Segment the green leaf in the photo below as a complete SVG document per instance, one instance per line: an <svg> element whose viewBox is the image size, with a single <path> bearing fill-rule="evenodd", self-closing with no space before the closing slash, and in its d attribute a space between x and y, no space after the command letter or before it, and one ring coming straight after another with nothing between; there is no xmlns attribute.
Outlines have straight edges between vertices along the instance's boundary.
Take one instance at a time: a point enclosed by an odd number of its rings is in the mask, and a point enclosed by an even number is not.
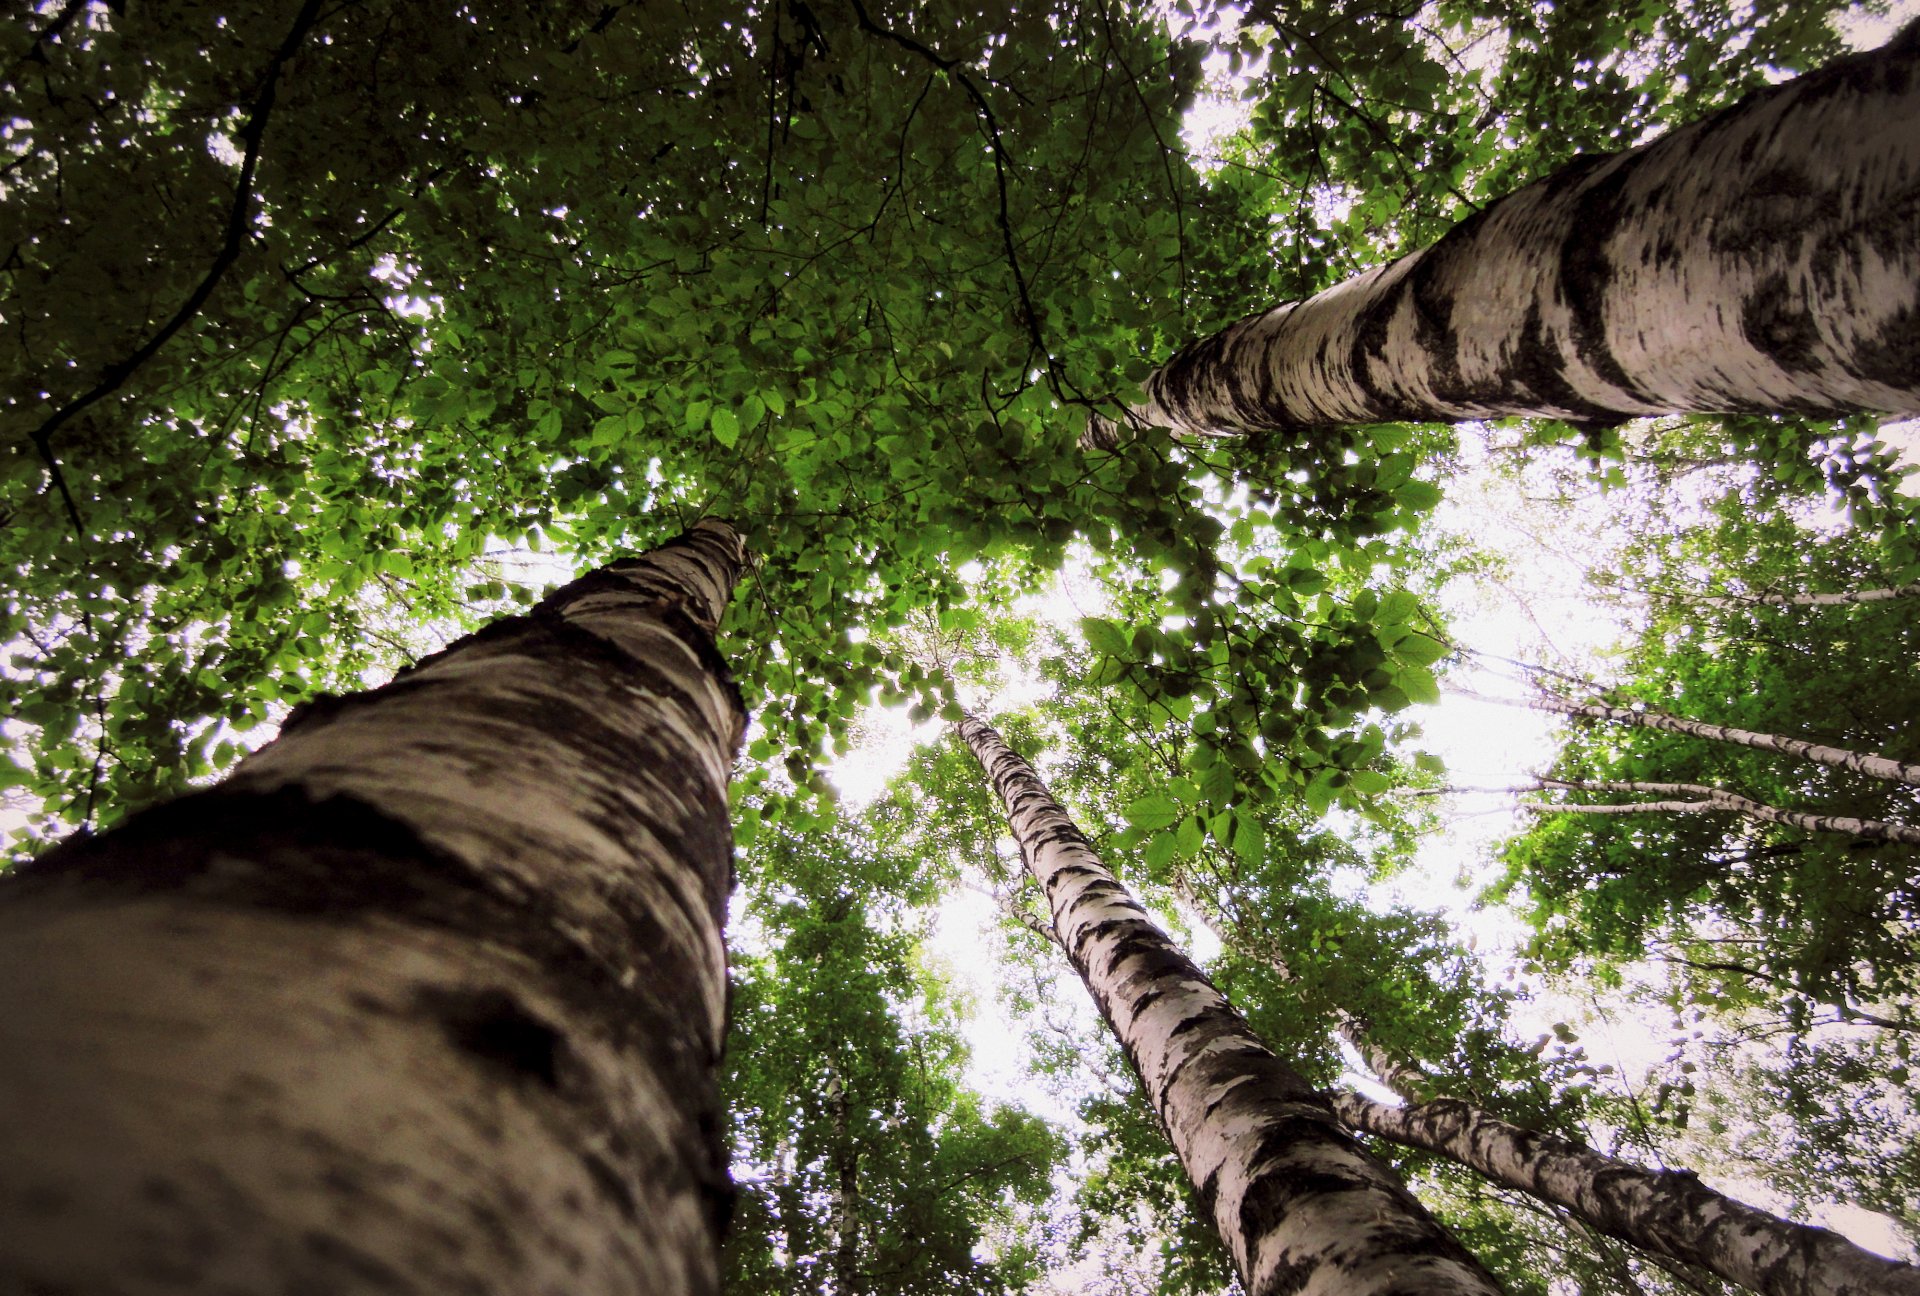
<svg viewBox="0 0 1920 1296"><path fill-rule="evenodd" d="M1096 651L1109 656L1124 658L1130 656L1128 640L1123 628L1111 621L1096 617L1088 617L1081 620L1081 629L1088 645Z"/></svg>
<svg viewBox="0 0 1920 1296"><path fill-rule="evenodd" d="M731 448L737 443L740 433L740 419L733 410L723 407L716 407L711 411L709 425L715 440L723 447Z"/></svg>
<svg viewBox="0 0 1920 1296"><path fill-rule="evenodd" d="M1393 490L1393 497L1399 505L1413 512L1427 512L1437 505L1443 495L1435 484L1420 480L1409 480Z"/></svg>
<svg viewBox="0 0 1920 1296"><path fill-rule="evenodd" d="M1432 672L1424 667L1406 666L1395 673L1394 684L1414 703L1435 704L1440 701L1441 694Z"/></svg>
<svg viewBox="0 0 1920 1296"><path fill-rule="evenodd" d="M1132 802L1125 810L1125 817L1130 824L1145 831L1152 832L1171 827L1180 817L1182 812L1169 796L1159 793L1151 793Z"/></svg>
<svg viewBox="0 0 1920 1296"><path fill-rule="evenodd" d="M1376 770L1357 770L1351 774L1349 784L1357 792L1371 796L1386 792L1391 785L1391 780L1387 774Z"/></svg>
<svg viewBox="0 0 1920 1296"><path fill-rule="evenodd" d="M1437 639L1422 632L1416 632L1407 636L1394 645L1393 654L1411 666L1429 666L1448 654L1448 646Z"/></svg>

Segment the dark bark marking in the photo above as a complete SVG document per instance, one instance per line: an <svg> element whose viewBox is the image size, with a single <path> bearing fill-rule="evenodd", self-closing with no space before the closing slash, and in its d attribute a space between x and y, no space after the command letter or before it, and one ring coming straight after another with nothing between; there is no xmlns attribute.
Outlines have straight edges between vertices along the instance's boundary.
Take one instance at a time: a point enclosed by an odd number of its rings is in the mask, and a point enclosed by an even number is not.
<svg viewBox="0 0 1920 1296"><path fill-rule="evenodd" d="M604 1158L592 1152L585 1152L582 1157L582 1162L598 1188L609 1200L613 1201L624 1217L630 1221L638 1221L638 1205L628 1184Z"/></svg>
<svg viewBox="0 0 1920 1296"><path fill-rule="evenodd" d="M1501 394L1508 399L1553 406L1585 418L1613 422L1624 412L1597 403L1582 395L1565 377L1566 358L1559 346L1548 338L1540 305L1537 300L1529 304L1517 348L1508 359L1505 376L1507 381Z"/></svg>
<svg viewBox="0 0 1920 1296"><path fill-rule="evenodd" d="M521 1080L529 1080L550 1090L559 1088L560 1069L568 1049L558 1030L535 1017L511 992L495 987L473 990L424 985L415 988L414 999L417 1008L439 1024L455 1047Z"/></svg>
<svg viewBox="0 0 1920 1296"><path fill-rule="evenodd" d="M1821 341L1817 322L1792 290L1785 275L1776 273L1760 283L1741 305L1741 331L1746 340L1784 369L1797 372L1810 372L1822 367L1816 353Z"/></svg>
<svg viewBox="0 0 1920 1296"><path fill-rule="evenodd" d="M1758 252L1789 246L1809 228L1833 222L1837 205L1831 188L1817 184L1811 176L1785 163L1776 163L1752 178L1743 200L1713 225L1708 244L1714 253L1729 257L1748 257Z"/></svg>
<svg viewBox="0 0 1920 1296"><path fill-rule="evenodd" d="M1631 208L1625 195L1635 168L1623 163L1598 180L1589 180L1587 175L1618 155L1596 155L1593 162L1583 165L1579 157L1553 179L1557 183L1565 176L1579 195L1580 220L1571 228L1558 253L1557 291L1571 313L1569 335L1577 355L1607 383L1635 398L1648 399L1647 394L1613 355L1607 340L1604 298L1617 273L1604 248Z"/></svg>
<svg viewBox="0 0 1920 1296"><path fill-rule="evenodd" d="M1920 374L1920 297L1914 303L1897 311L1886 321L1878 335L1871 339L1862 339L1855 344L1850 368L1862 378L1895 386L1902 386L1912 381L1915 374Z"/></svg>
<svg viewBox="0 0 1920 1296"><path fill-rule="evenodd" d="M382 1261L334 1233L310 1231L302 1239L304 1252L327 1271L303 1276L307 1290L337 1292L342 1285L339 1279L351 1275L354 1290L402 1292L415 1290L413 1284ZM299 1290L293 1284L300 1279L290 1279L289 1291Z"/></svg>

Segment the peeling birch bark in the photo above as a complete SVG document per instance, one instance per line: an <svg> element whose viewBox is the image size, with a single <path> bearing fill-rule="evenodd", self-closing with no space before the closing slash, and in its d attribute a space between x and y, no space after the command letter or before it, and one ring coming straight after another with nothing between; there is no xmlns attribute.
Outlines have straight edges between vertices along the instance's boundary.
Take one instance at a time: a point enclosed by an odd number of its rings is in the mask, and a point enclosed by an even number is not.
<svg viewBox="0 0 1920 1296"><path fill-rule="evenodd" d="M737 533L706 521L676 542L573 581L534 609L471 635L376 690L306 706L224 783L151 810L101 838L71 842L0 882L0 1111L0 1289L33 1292L297 1292L707 1296L717 1289L717 1237L730 1200L715 1072L725 1018L724 920L732 858L725 786L745 716L712 638L744 556Z"/></svg>
<svg viewBox="0 0 1920 1296"><path fill-rule="evenodd" d="M1149 919L1098 857L1030 767L987 724L968 716L956 727L1000 796L1023 858L1050 904L1057 937L1131 1061L1193 1185L1217 1227L1250 1296L1431 1296L1499 1291L1490 1276L1416 1202L1389 1169L1361 1151L1344 1133L1323 1097L1261 1043L1225 998Z"/></svg>
<svg viewBox="0 0 1920 1296"><path fill-rule="evenodd" d="M1848 56L1623 154L1585 156L1465 220L1435 244L1299 302L1279 305L1184 347L1152 374L1128 421L1197 436L1398 420L1449 421L1521 415L1604 422L1679 412L1920 413L1920 23L1879 50ZM1082 444L1110 448L1123 436L1115 425L1097 420Z"/></svg>
<svg viewBox="0 0 1920 1296"><path fill-rule="evenodd" d="M1920 765L1785 736L1696 721L1653 710L1596 703L1577 703L1545 693L1523 698L1507 698L1460 690L1459 695L1487 702L1574 717L1594 719L1734 744L1807 760L1877 778L1920 787Z"/></svg>
<svg viewBox="0 0 1920 1296"><path fill-rule="evenodd" d="M1564 1139L1517 1127L1463 1101L1444 1099L1398 1108L1344 1091L1333 1096L1333 1107L1351 1128L1444 1156L1506 1185L1566 1209L1598 1231L1674 1261L1697 1266L1764 1296L1920 1296L1920 1268L1873 1255L1827 1229L1792 1223L1733 1200L1705 1186L1689 1171L1649 1171Z"/></svg>
<svg viewBox="0 0 1920 1296"><path fill-rule="evenodd" d="M1828 832L1871 841L1920 845L1920 828L1851 816L1814 813L1776 807L1711 786L1683 783L1629 782L1579 782L1541 779L1539 788L1608 793L1693 796L1701 799L1692 801L1669 800L1628 804L1562 804L1522 801L1523 808L1535 813L1631 814L1636 813L1732 813L1753 821L1796 827L1809 832Z"/></svg>

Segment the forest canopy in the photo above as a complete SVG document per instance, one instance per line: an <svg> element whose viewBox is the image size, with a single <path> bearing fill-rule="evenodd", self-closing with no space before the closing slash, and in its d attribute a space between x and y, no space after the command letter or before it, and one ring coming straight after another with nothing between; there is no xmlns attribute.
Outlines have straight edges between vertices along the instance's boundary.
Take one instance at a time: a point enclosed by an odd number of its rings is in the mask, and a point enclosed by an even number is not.
<svg viewBox="0 0 1920 1296"><path fill-rule="evenodd" d="M1 784L17 863L138 818L499 617L540 617L555 586L720 519L744 544L744 571L713 637L750 722L726 793L738 855L726 1086L736 1189L723 1272L738 1291L1223 1291L1239 1280L1135 1073L1063 980L1059 918L1021 871L980 764L926 723L981 712L1046 779L1090 845L1164 926L1213 952L1206 975L1310 1089L1338 1093L1363 1076L1652 1166L1683 1166L1794 1219L1847 1202L1916 1237L1914 1018L1920 742L1913 734L1920 516L1872 410L1807 404L1648 418L1553 417L1173 429L1139 416L1142 387L1181 347L1491 222L1497 201L1843 59L1862 14L1814 3L1140 5L1087 3L460 4L305 0L238 6L19 2L0 46L0 358ZM1509 1292L1715 1292L1724 1279L1618 1238L1443 1155L1371 1141ZM1487 951L1412 886L1469 796L1418 728L1450 689L1556 714L1549 755L1496 796L1515 816L1472 898L1523 934ZM1614 629L1557 657L1555 632L1474 643L1469 601L1542 580L1576 585ZM1001 1014L1027 1035L1044 1101L983 1097L968 1066L968 1014ZM934 945L968 894L991 898L992 1003L966 1003ZM870 803L844 804L828 777L910 724L923 744ZM1583 1040L1609 1014L1659 1020L1660 1056L1604 1059ZM1595 528L1579 552L1499 551L1476 497L1550 538ZM1769 279L1747 299L1746 331L1782 355L1813 325L1767 298ZM1913 265L1910 192L1869 236Z"/></svg>

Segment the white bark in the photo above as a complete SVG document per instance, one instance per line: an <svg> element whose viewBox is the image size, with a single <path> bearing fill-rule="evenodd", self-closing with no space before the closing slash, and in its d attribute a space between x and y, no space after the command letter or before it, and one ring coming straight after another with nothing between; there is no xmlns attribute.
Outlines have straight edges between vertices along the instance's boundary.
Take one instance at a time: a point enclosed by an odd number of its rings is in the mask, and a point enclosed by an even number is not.
<svg viewBox="0 0 1920 1296"><path fill-rule="evenodd" d="M1539 788L1590 792L1688 796L1700 798L1692 801L1662 801L1627 804L1582 804L1523 802L1524 808L1536 813L1630 814L1635 813L1733 813L1756 822L1781 824L1812 832L1828 832L1866 840L1920 845L1920 828L1851 816L1814 813L1780 808L1711 786L1686 783L1636 782L1581 782L1541 779Z"/></svg>
<svg viewBox="0 0 1920 1296"><path fill-rule="evenodd" d="M1250 1296L1371 1296L1497 1292L1491 1279L1423 1210L1388 1169L1364 1154L1344 1135L1323 1098L1261 1043L1217 989L1165 936L1111 874L1031 769L985 724L969 716L957 728L1002 799L1023 858L1052 908L1054 932L1130 1059L1193 1185L1212 1217Z"/></svg>
<svg viewBox="0 0 1920 1296"><path fill-rule="evenodd" d="M1401 1108L1380 1104L1350 1092L1333 1095L1334 1108L1351 1128L1446 1156L1505 1185L1566 1209L1597 1230L1663 1257L1699 1267L1765 1296L1920 1296L1920 1269L1868 1253L1830 1230L1791 1223L1723 1196L1686 1171L1649 1171L1566 1140L1509 1124L1463 1101L1444 1099Z"/></svg>
<svg viewBox="0 0 1920 1296"><path fill-rule="evenodd" d="M1694 601L1714 606L1754 605L1792 607L1832 607L1876 603L1920 596L1920 581L1904 585L1840 592L1790 594L1768 593L1745 595L1703 596Z"/></svg>
<svg viewBox="0 0 1920 1296"><path fill-rule="evenodd" d="M1643 727L1715 741L1720 741L1798 758L1920 788L1920 765L1785 736L1696 721L1645 708L1574 702L1544 692L1518 699L1462 691L1461 695L1488 702L1575 717L1603 720L1623 725Z"/></svg>
<svg viewBox="0 0 1920 1296"><path fill-rule="evenodd" d="M745 717L711 639L743 557L737 534L706 522L679 542L573 582L532 611L466 638L378 690L307 708L221 785L149 811L100 839L71 843L0 883L0 1285L6 1291L609 1294L704 1296L717 1288L717 1235L729 1196L714 1076L725 1016L724 915L732 862L725 785Z"/></svg>
<svg viewBox="0 0 1920 1296"><path fill-rule="evenodd" d="M1920 414L1920 24L1880 50L1850 56L1622 154L1588 156L1484 209L1434 245L1308 298L1249 317L1178 352L1150 377L1133 421L1198 435L1398 420L1454 421L1524 414L1606 422L1684 411ZM1119 435L1111 425L1095 424L1087 443L1111 446Z"/></svg>

